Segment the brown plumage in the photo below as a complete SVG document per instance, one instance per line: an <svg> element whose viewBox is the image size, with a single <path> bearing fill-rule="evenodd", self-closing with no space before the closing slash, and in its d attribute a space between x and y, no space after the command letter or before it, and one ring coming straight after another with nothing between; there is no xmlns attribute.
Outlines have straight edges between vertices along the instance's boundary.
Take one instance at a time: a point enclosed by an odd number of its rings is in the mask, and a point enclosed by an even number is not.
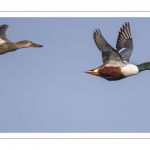
<svg viewBox="0 0 150 150"><path fill-rule="evenodd" d="M98 75L101 77L106 79L107 80L112 81L119 80L125 78L125 75L121 72L121 68L119 67L108 67L104 66L98 69Z"/></svg>
<svg viewBox="0 0 150 150"><path fill-rule="evenodd" d="M21 48L36 47L43 47L43 46L32 42L28 40L24 40L16 43L14 43L9 40L8 39L6 36L6 32L9 26L7 25L3 25L1 26L0 27L0 54L4 54L8 52L14 51Z"/></svg>

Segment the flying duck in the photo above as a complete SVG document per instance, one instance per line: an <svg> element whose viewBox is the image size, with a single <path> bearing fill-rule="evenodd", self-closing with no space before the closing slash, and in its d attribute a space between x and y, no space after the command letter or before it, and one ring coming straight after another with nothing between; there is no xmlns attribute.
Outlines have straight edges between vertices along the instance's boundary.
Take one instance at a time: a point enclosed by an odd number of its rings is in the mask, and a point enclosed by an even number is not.
<svg viewBox="0 0 150 150"><path fill-rule="evenodd" d="M0 28L0 55L5 53L14 51L21 48L36 47L43 47L43 46L32 42L28 40L25 40L14 43L9 40L6 35L6 32L9 27L8 25L1 25Z"/></svg>
<svg viewBox="0 0 150 150"><path fill-rule="evenodd" d="M113 48L104 38L99 29L94 31L93 36L95 43L98 48L102 53L102 55L103 65L97 68L90 70L86 71L86 73L104 78L105 79L111 81L119 80L130 76L135 75L142 71L146 70L150 70L150 62L146 62L142 64L138 65L128 63L133 50L133 45L131 31L129 22L124 24L120 29L116 45L116 49Z"/></svg>

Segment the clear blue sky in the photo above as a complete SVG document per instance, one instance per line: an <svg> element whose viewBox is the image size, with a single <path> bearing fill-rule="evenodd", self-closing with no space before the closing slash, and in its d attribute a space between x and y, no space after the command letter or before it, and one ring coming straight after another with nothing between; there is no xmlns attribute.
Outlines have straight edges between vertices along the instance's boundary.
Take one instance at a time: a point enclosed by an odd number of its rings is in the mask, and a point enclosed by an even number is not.
<svg viewBox="0 0 150 150"><path fill-rule="evenodd" d="M10 27L7 33L8 38L13 42L17 42L23 40L30 40L44 46L43 48L26 48L13 52L0 55L0 70L1 74L0 79L0 132L88 132L150 132L150 71L144 71L137 75L118 81L108 81L104 79L83 73L85 71L96 68L102 64L101 52L97 48L93 39L93 31L99 28L107 41L115 48L118 32L121 26L126 22L130 22L133 40L134 49L129 63L139 64L150 60L150 18L0 18L1 24L8 24Z"/></svg>

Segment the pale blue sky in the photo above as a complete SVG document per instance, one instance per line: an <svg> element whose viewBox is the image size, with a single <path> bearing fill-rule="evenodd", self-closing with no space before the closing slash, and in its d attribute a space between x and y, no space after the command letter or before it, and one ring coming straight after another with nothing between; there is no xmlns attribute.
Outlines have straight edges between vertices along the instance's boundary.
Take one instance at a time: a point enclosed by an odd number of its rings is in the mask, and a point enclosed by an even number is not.
<svg viewBox="0 0 150 150"><path fill-rule="evenodd" d="M83 73L85 71L96 68L102 64L101 52L97 48L93 39L93 31L99 28L107 41L115 48L118 34L121 26L126 22L130 22L133 40L134 50L129 63L139 64L150 60L150 18L0 18L1 24L8 24L10 27L7 33L8 38L13 42L24 40L28 40L43 45L43 48L28 48L0 55L0 70L1 74L0 79L0 117L1 121L0 126L0 132L88 132L150 132L150 96L149 92L150 78L150 71L144 71L137 75L118 81L108 81L104 79Z"/></svg>

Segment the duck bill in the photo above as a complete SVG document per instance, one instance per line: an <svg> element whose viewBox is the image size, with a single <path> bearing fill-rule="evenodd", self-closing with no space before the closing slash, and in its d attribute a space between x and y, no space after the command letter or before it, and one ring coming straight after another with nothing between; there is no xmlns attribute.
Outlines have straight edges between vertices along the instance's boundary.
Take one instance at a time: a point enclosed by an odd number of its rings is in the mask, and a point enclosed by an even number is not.
<svg viewBox="0 0 150 150"><path fill-rule="evenodd" d="M88 71L84 72L86 73L97 76L99 75L98 72L92 71Z"/></svg>
<svg viewBox="0 0 150 150"><path fill-rule="evenodd" d="M29 46L32 47L40 47L38 48L43 47L43 45L35 44L37 43L33 43Z"/></svg>

